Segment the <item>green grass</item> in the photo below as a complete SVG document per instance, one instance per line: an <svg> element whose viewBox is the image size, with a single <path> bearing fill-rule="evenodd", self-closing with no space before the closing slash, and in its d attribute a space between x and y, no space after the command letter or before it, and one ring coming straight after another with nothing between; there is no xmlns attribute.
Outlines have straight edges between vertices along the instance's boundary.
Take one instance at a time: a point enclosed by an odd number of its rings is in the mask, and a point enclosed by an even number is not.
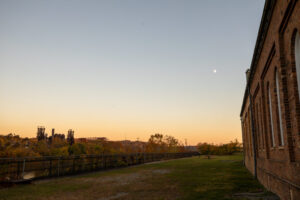
<svg viewBox="0 0 300 200"><path fill-rule="evenodd" d="M70 177L61 178L37 182L30 185L21 185L0 190L0 199L6 200L15 199L94 199L98 199L110 197L112 199L184 199L188 200L205 199L233 199L233 195L237 193L254 192L261 192L265 195L271 195L252 176L242 165L242 155L233 155L231 156L216 156L210 159L196 157L180 159L125 168L93 173Z"/></svg>
<svg viewBox="0 0 300 200"><path fill-rule="evenodd" d="M210 160L206 159L199 159L194 158L185 160L185 162L176 162L165 163L165 166L169 165L169 167L176 165L176 173L170 174L170 178L174 180L180 184L180 188L184 191L185 199L230 199L234 193L249 192L255 192L262 191L266 192L262 186L252 176L242 165L241 156L236 155L234 156L230 156L216 157ZM185 167L188 166L188 169Z"/></svg>

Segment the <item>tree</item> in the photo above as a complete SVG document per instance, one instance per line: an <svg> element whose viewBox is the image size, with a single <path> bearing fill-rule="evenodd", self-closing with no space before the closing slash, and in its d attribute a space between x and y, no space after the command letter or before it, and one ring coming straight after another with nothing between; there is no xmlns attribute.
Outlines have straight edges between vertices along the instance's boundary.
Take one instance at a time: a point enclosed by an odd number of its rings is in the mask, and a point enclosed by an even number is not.
<svg viewBox="0 0 300 200"><path fill-rule="evenodd" d="M238 142L238 141L236 138L235 140L230 142L231 143L215 145L214 144L200 143L197 145L198 147L199 152L204 155L207 155L209 159L209 155L232 155L232 154L237 152L241 152L242 148L242 144Z"/></svg>
<svg viewBox="0 0 300 200"><path fill-rule="evenodd" d="M181 152L185 151L185 149L183 145L174 137L169 135L163 136L165 135L157 133L155 134L150 136L149 140L148 141L145 146L146 148L146 152L156 152L160 153L169 152ZM143 149L145 148L143 147L142 147Z"/></svg>
<svg viewBox="0 0 300 200"><path fill-rule="evenodd" d="M77 143L70 146L69 147L68 149L69 155L77 155L86 154L86 148L84 144L79 143L77 144Z"/></svg>
<svg viewBox="0 0 300 200"><path fill-rule="evenodd" d="M177 152L177 148L179 147L179 142L175 137L166 135L164 138L164 140L168 148L168 151L171 152Z"/></svg>
<svg viewBox="0 0 300 200"><path fill-rule="evenodd" d="M205 143L199 143L198 145L198 149L200 153L201 154L206 155L208 159L210 159L210 155L211 155L213 151L213 147L215 147L211 144Z"/></svg>
<svg viewBox="0 0 300 200"><path fill-rule="evenodd" d="M240 143L239 143L237 139L233 140L235 141L231 141L228 145L227 143L228 148L227 146L228 150L228 154L232 154L238 152L240 152L242 148Z"/></svg>
<svg viewBox="0 0 300 200"><path fill-rule="evenodd" d="M161 134L157 133L155 134L150 136L149 140L148 141L146 149L147 149L147 152L166 152L166 144L163 139L165 137Z"/></svg>
<svg viewBox="0 0 300 200"><path fill-rule="evenodd" d="M157 133L155 134L150 136L149 141L149 143L153 143L156 144L161 145L165 142L163 142L163 137L165 137L161 134Z"/></svg>
<svg viewBox="0 0 300 200"><path fill-rule="evenodd" d="M44 140L40 141L39 141L35 144L34 149L34 151L39 153L40 155L45 156L50 156L50 151L49 144Z"/></svg>

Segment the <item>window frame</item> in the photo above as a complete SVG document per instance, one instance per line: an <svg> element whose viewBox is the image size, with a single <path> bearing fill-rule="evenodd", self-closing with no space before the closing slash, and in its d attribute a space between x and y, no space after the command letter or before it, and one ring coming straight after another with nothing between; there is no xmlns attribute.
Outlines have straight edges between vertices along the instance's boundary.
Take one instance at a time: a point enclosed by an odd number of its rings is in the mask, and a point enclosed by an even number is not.
<svg viewBox="0 0 300 200"><path fill-rule="evenodd" d="M298 92L299 98L300 100L300 35L299 31L296 31L295 35L294 44L294 54L295 64L297 79Z"/></svg>

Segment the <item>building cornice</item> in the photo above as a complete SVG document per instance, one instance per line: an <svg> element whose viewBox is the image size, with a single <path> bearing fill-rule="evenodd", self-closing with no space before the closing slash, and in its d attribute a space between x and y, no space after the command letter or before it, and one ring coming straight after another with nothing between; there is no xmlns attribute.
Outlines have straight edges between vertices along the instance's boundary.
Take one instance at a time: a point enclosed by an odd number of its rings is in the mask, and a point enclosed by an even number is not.
<svg viewBox="0 0 300 200"><path fill-rule="evenodd" d="M253 55L252 60L250 67L250 75L248 80L247 83L244 94L243 101L241 109L240 116L242 116L247 99L248 95L248 91L247 88L250 87L251 89L251 86L256 69L263 47L267 34L268 30L271 20L274 8L277 0L266 0L264 7L263 13L260 25Z"/></svg>

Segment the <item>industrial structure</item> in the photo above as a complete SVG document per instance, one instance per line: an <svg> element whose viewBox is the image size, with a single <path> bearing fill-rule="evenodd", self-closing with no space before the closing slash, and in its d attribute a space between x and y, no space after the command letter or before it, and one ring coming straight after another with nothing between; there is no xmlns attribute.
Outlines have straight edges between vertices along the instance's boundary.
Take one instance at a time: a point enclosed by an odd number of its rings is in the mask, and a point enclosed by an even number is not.
<svg viewBox="0 0 300 200"><path fill-rule="evenodd" d="M55 140L64 140L66 139L65 134L57 133L55 133L55 129L53 128L51 131L51 136L48 137L48 134L44 131L46 130L44 126L38 126L37 129L37 140L40 141L45 140L51 143ZM69 128L67 136L67 140L70 145L74 144L74 130L70 129Z"/></svg>

